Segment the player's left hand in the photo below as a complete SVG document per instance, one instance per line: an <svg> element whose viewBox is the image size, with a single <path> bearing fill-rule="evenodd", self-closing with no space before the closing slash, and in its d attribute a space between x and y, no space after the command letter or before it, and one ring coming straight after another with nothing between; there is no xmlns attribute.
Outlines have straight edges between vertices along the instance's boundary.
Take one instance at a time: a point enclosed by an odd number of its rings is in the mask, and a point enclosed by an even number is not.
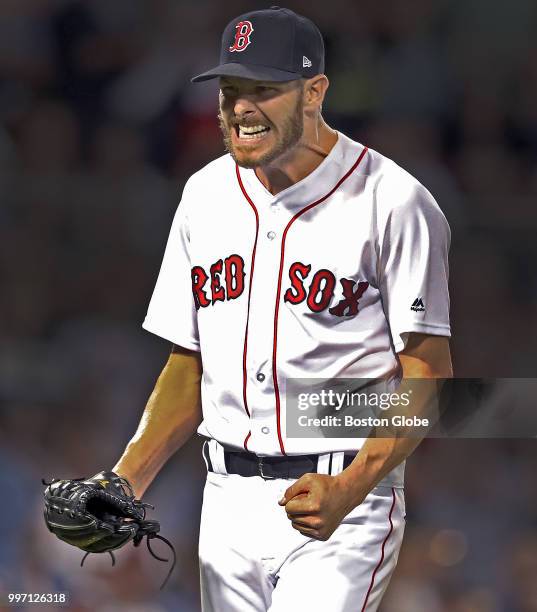
<svg viewBox="0 0 537 612"><path fill-rule="evenodd" d="M328 540L345 516L365 498L365 494L362 496L355 491L350 491L348 485L338 476L308 473L304 475L286 490L283 496L279 501L279 506L285 506L286 513L294 528L304 535L322 541Z"/></svg>

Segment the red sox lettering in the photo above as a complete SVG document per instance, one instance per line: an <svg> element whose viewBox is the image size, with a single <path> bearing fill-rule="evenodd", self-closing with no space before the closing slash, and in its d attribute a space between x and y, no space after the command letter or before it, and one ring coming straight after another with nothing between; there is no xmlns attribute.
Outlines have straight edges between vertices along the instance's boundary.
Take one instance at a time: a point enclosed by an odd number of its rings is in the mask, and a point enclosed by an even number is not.
<svg viewBox="0 0 537 612"><path fill-rule="evenodd" d="M344 298L334 307L329 309L330 313L336 316L355 316L358 312L358 301L370 284L367 282L359 282L355 291L354 289L355 281L344 278L340 280L342 285Z"/></svg>
<svg viewBox="0 0 537 612"><path fill-rule="evenodd" d="M284 293L284 300L293 304L298 304L307 299L307 305L312 312L320 312L325 310L333 297L336 284L336 277L332 272L326 269L320 269L313 276L307 292L303 284L311 270L311 265L306 265L296 261L290 266L289 275L292 286ZM342 278L340 282L342 286L344 299L339 301L337 305L329 308L329 313L338 316L352 316L358 314L358 301L368 287L369 282L359 282L354 290L356 282L350 279Z"/></svg>
<svg viewBox="0 0 537 612"><path fill-rule="evenodd" d="M203 267L199 266L194 266L191 271L193 295L197 311L201 307L206 307L219 301L232 300L237 298L243 293L245 272L244 271L244 261L240 255L236 254L232 254L224 260L220 259L210 266L209 274L206 273ZM210 291L211 297L209 298L204 288L210 277ZM222 272L224 275L225 289L221 284L221 278Z"/></svg>
<svg viewBox="0 0 537 612"><path fill-rule="evenodd" d="M220 301L236 299L243 293L245 275L243 258L237 254L232 254L224 260L220 259L211 265L208 273L200 266L193 266L192 271L192 288L197 309L206 307ZM292 285L284 292L284 301L293 304L300 304L306 300L307 306L312 312L319 313L327 308L334 297L337 281L336 277L330 270L320 269L312 276L309 284L304 284L311 272L311 265L307 265L300 262L294 262L289 269L289 278ZM344 298L327 310L330 314L340 317L344 316L348 317L356 315L359 311L358 302L369 286L369 282L359 282L344 277L340 281Z"/></svg>

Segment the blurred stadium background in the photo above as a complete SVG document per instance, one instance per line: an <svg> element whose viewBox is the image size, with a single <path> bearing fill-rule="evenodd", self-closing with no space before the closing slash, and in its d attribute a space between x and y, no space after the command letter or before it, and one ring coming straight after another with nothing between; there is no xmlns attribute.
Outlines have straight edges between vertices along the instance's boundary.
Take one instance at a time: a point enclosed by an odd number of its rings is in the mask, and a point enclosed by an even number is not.
<svg viewBox="0 0 537 612"><path fill-rule="evenodd" d="M176 544L180 560L169 587L160 594L157 589L167 570L143 549L124 548L114 569L108 556L92 556L79 568L81 553L56 541L45 529L41 516L41 477L90 475L113 464L132 433L170 346L140 329L160 264L171 219L187 176L224 151L216 122L217 84L191 85L188 79L215 62L222 28L234 15L269 3L195 0L0 0L0 488L0 608L8 592L70 592L70 610L199 611L196 547L204 472L197 439L176 455L147 494L162 520L162 532ZM382 0L287 1L286 6L311 17L325 34L328 72L331 84L324 112L329 124L387 155L417 176L434 193L452 227L451 282L454 368L457 376L536 376L537 87L537 5L535 0ZM382 612L528 612L537 610L537 519L536 452L534 440L426 440L407 464L408 527L399 565L382 608ZM256 511L245 499L245 512Z"/></svg>

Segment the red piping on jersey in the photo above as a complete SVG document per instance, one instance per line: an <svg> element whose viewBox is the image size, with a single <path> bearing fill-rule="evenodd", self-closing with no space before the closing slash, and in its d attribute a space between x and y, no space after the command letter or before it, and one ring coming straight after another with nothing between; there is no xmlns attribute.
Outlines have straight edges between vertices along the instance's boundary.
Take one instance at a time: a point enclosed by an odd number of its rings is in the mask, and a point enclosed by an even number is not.
<svg viewBox="0 0 537 612"><path fill-rule="evenodd" d="M246 437L243 443L243 445L246 451L248 451L247 445L248 443L248 441L251 435L251 431L250 430Z"/></svg>
<svg viewBox="0 0 537 612"><path fill-rule="evenodd" d="M249 418L251 416L248 408L247 397L247 374L246 370L247 356L248 332L249 315L252 283L255 261L256 247L258 238L259 226L259 217L258 212L253 202L248 195L243 185L239 170L239 166L236 164L236 174L238 182L243 194L254 212L256 221L256 230L254 243L252 253L247 307L247 316L244 339L243 352L243 396L244 408ZM244 442L244 445L246 449L247 441L251 434L249 433Z"/></svg>
<svg viewBox="0 0 537 612"><path fill-rule="evenodd" d="M279 305L280 300L285 247L285 241L287 233L294 221L314 207L328 199L355 170L359 165L369 149L365 146L358 158L349 170L336 184L330 191L321 198L306 206L293 216L287 225L282 236L281 254L277 290L274 323L273 355L272 366L275 394L277 425L277 431L280 449L283 455L286 455L281 432L280 415L280 397L276 366ZM253 251L248 300L248 317L249 319L250 300L255 254L259 225L259 219L257 209L245 189L240 175L238 163L236 165L236 173L239 185L244 196L254 211L256 218L256 237ZM250 414L247 407L246 388L246 364L247 348L248 318L247 320L243 356L243 397L246 411L250 417Z"/></svg>
<svg viewBox="0 0 537 612"><path fill-rule="evenodd" d="M381 551L381 556L379 561L373 572L368 590L362 607L360 612L365 612L369 597L374 585L375 579L377 572L380 568L384 560L385 554L385 546L387 542L393 531L392 515L396 501L395 490L392 486L392 503L389 514L388 518L390 527L388 532L382 544Z"/></svg>
<svg viewBox="0 0 537 612"><path fill-rule="evenodd" d="M273 361L272 361L273 377L275 392L277 423L277 430L280 449L283 455L286 455L281 433L280 414L280 396L277 375L276 361L277 351L278 322L279 308L284 260L285 244L287 233L294 221L314 207L328 199L355 170L359 165L367 152L368 148L365 146L357 160L350 169L336 184L326 195L303 208L299 212L294 215L287 225L282 236L280 267L279 271L274 320Z"/></svg>

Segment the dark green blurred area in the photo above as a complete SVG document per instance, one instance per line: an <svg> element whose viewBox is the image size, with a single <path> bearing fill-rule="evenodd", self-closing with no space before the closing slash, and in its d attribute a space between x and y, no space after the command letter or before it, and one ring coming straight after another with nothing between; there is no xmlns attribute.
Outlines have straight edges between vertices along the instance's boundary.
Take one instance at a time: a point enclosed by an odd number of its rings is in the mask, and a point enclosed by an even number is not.
<svg viewBox="0 0 537 612"><path fill-rule="evenodd" d="M224 151L216 121L217 83L191 85L188 79L217 62L222 27L234 16L267 3L152 0L1 0L0 9L0 485L0 593L69 591L72 610L198 610L197 536L204 471L197 439L176 455L146 495L157 507L163 533L178 546L180 561L167 592L156 591L167 569L140 549L123 549L113 569L108 557L90 559L81 570L79 553L52 538L41 520L40 477L85 477L114 464L133 431L170 346L140 329L156 278L172 217L187 176ZM330 89L323 112L330 125L390 157L419 178L443 208L452 228L451 269L452 348L455 372L458 377L534 377L536 368L537 92L537 5L534 0L336 1L290 1L285 5L314 19L325 36ZM414 454L407 468L408 525L399 565L382 608L383 612L528 612L537 610L537 489L534 476L536 445L528 440L428 440Z"/></svg>

